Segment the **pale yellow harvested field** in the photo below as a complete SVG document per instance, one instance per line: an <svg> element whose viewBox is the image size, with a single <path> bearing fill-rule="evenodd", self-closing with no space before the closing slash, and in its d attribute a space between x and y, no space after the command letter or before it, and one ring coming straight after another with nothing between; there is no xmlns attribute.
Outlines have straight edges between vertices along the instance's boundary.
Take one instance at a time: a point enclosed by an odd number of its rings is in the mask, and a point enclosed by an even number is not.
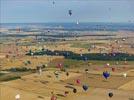
<svg viewBox="0 0 134 100"><path fill-rule="evenodd" d="M21 100L43 100L38 98L39 95L35 93L32 93L28 91L18 90L18 89L3 85L0 85L1 91L0 90L1 95L0 93L0 99L3 100L15 100L15 96L18 94L20 94L20 96ZM46 97L42 96L45 100L50 100L50 97L44 96Z"/></svg>
<svg viewBox="0 0 134 100"><path fill-rule="evenodd" d="M134 80L131 81L119 87L118 89L125 90L129 90L134 91Z"/></svg>
<svg viewBox="0 0 134 100"><path fill-rule="evenodd" d="M110 100L127 100L130 98L134 98L134 91L131 89L134 89L134 87L130 87L127 85L131 83L126 83L123 87L124 90L123 90L122 92L122 88L119 90L114 89L102 88L97 88L90 86L89 85L89 89L86 91L83 90L81 86L82 85L72 85L72 86L72 87L76 88L78 92L77 93L73 93L72 89L64 87L67 86L71 86L67 83L70 83L65 81L71 79L76 79L76 77L79 77L83 74L77 73L69 73L71 74L67 77L64 72L61 73L59 79L56 78L53 72L54 71L44 71L41 75L37 74L38 73L24 76L21 79L17 80L8 82L4 82L0 84L1 90L1 100L14 100L15 95L20 94L21 100L50 100L51 92L53 91L56 96L56 93L58 98L57 100L90 100L88 99L97 100L109 100L109 98L107 94L110 92L113 92L114 94L113 98L110 98ZM69 91L69 93L67 97L62 97L63 94L64 96L64 91ZM99 84L99 81L95 80L96 81L95 84ZM124 89L124 86L128 88L127 89L127 91L124 91L126 88ZM61 96L59 96L57 95L61 95ZM132 82L131 84L133 84Z"/></svg>
<svg viewBox="0 0 134 100"><path fill-rule="evenodd" d="M93 89L91 88L90 90L86 92L82 92L69 96L66 98L64 99L67 100L129 100L129 98L134 98L134 96L133 92L116 90L111 89L107 89L99 88ZM109 96L106 94L110 92L113 92L114 94L115 95L111 98L107 97Z"/></svg>
<svg viewBox="0 0 134 100"><path fill-rule="evenodd" d="M35 74L29 75L22 77L22 79L21 80L17 80L3 83L2 82L0 86L2 87L1 90L2 94L1 95L2 100L14 100L14 96L19 93L22 97L22 100L39 100L37 99L41 100L37 97L40 96L44 98L43 100L50 100L51 92L54 92L55 94L59 94L63 95L64 93L64 91L70 91L71 94L72 91L73 90L65 87L68 84L61 84L60 81L61 80L63 81L69 78L73 78L74 77L79 76L82 74L70 73L70 75L68 77L64 74L66 73L61 73L60 80L55 77L53 73L53 71L45 71L47 72L43 72L42 75ZM5 92L7 88L8 89L10 90L7 92ZM48 75L52 77L50 78L46 77L49 76ZM9 95L8 97L4 95ZM75 86L78 88L80 87ZM57 100L60 100L60 96L59 99ZM83 90L81 89L80 89L81 91Z"/></svg>

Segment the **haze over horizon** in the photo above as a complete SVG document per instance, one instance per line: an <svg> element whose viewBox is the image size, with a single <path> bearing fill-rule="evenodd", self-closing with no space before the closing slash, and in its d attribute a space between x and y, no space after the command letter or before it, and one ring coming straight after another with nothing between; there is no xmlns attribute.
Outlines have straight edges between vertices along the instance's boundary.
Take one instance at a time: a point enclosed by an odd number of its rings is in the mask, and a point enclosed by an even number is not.
<svg viewBox="0 0 134 100"><path fill-rule="evenodd" d="M0 0L1 9L0 11L1 13L0 18L0 22L3 23L52 23L50 22L61 23L65 22L69 23L72 22L74 23L78 21L81 22L104 22L121 23L134 22L134 10L133 12L134 6L134 1L132 0L87 0L62 0L38 0ZM70 16L69 17L68 10L72 10L72 15ZM53 5L53 1L55 2Z"/></svg>

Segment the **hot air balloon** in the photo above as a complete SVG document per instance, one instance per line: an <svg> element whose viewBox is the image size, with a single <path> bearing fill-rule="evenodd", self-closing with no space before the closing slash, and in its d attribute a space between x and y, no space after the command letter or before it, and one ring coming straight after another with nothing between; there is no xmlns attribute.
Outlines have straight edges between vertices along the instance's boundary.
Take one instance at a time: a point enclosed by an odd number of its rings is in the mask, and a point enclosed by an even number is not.
<svg viewBox="0 0 134 100"><path fill-rule="evenodd" d="M87 85L83 85L83 90L86 91L88 90L88 86Z"/></svg>
<svg viewBox="0 0 134 100"><path fill-rule="evenodd" d="M66 76L69 76L69 72L66 72Z"/></svg>
<svg viewBox="0 0 134 100"><path fill-rule="evenodd" d="M111 65L108 63L105 65L108 67Z"/></svg>
<svg viewBox="0 0 134 100"><path fill-rule="evenodd" d="M77 21L77 26L79 23L79 21Z"/></svg>
<svg viewBox="0 0 134 100"><path fill-rule="evenodd" d="M106 80L109 76L110 78L110 72L109 74L106 70L106 72L103 72L103 75Z"/></svg>
<svg viewBox="0 0 134 100"><path fill-rule="evenodd" d="M54 4L55 4L54 0L53 3Z"/></svg>
<svg viewBox="0 0 134 100"><path fill-rule="evenodd" d="M85 72L88 73L88 69L85 69Z"/></svg>
<svg viewBox="0 0 134 100"><path fill-rule="evenodd" d="M70 92L66 91L64 92L64 96L68 96L66 95Z"/></svg>
<svg viewBox="0 0 134 100"><path fill-rule="evenodd" d="M74 88L73 91L75 93L77 93L77 89Z"/></svg>
<svg viewBox="0 0 134 100"><path fill-rule="evenodd" d="M20 98L20 94L18 94L15 96L15 100L19 100Z"/></svg>
<svg viewBox="0 0 134 100"><path fill-rule="evenodd" d="M113 93L111 92L107 94L109 95L108 96L111 98L113 97Z"/></svg>
<svg viewBox="0 0 134 100"><path fill-rule="evenodd" d="M80 79L77 79L76 82L78 84L82 83L81 82Z"/></svg>
<svg viewBox="0 0 134 100"><path fill-rule="evenodd" d="M112 68L112 71L115 72L115 68Z"/></svg>
<svg viewBox="0 0 134 100"><path fill-rule="evenodd" d="M69 10L68 12L71 17L72 14L72 10Z"/></svg>
<svg viewBox="0 0 134 100"><path fill-rule="evenodd" d="M127 73L125 73L122 75L126 78L127 77Z"/></svg>
<svg viewBox="0 0 134 100"><path fill-rule="evenodd" d="M61 68L60 69L62 68L62 64L60 62L57 66L57 68Z"/></svg>

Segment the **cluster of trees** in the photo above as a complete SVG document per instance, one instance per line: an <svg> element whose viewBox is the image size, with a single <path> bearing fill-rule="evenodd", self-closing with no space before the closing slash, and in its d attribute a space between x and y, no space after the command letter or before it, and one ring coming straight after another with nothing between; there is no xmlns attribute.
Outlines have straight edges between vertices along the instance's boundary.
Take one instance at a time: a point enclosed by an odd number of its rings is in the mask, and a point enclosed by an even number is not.
<svg viewBox="0 0 134 100"><path fill-rule="evenodd" d="M22 79L21 78L20 76L15 76L13 77L9 77L2 80L3 81L9 81L18 79Z"/></svg>
<svg viewBox="0 0 134 100"><path fill-rule="evenodd" d="M22 68L18 67L19 68L15 67L13 68L8 69L8 71L15 72L22 72L31 71L32 69L24 67L20 67Z"/></svg>
<svg viewBox="0 0 134 100"><path fill-rule="evenodd" d="M43 48L43 50L35 52L33 52L30 50L26 55L32 56L36 55L35 56L39 55L37 56L41 55L39 56L45 55L49 55L53 56L57 55L59 56L63 56L67 59L83 60L85 61L88 60L111 60L115 61L113 60L123 61L127 60L128 61L134 61L134 55L132 55L124 53L116 53L112 54L100 53L92 53L80 54L82 55L74 53L70 51L60 51L56 50L54 51L48 50L44 50Z"/></svg>

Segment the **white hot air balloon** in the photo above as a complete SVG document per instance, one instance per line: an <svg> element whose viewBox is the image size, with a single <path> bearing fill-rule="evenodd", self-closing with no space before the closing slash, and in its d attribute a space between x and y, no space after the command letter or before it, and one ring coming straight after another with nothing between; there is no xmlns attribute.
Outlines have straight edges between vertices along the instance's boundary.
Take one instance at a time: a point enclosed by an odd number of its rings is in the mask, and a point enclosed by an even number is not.
<svg viewBox="0 0 134 100"><path fill-rule="evenodd" d="M125 73L122 75L126 78L127 77L127 73Z"/></svg>
<svg viewBox="0 0 134 100"><path fill-rule="evenodd" d="M108 63L105 65L108 67L111 65Z"/></svg>
<svg viewBox="0 0 134 100"><path fill-rule="evenodd" d="M77 26L79 23L79 21L77 21Z"/></svg>
<svg viewBox="0 0 134 100"><path fill-rule="evenodd" d="M39 69L39 75L41 75L42 71L41 66Z"/></svg>
<svg viewBox="0 0 134 100"><path fill-rule="evenodd" d="M15 100L19 100L20 98L20 94L18 94L15 96Z"/></svg>
<svg viewBox="0 0 134 100"><path fill-rule="evenodd" d="M49 64L45 64L45 67L49 66L47 65Z"/></svg>

